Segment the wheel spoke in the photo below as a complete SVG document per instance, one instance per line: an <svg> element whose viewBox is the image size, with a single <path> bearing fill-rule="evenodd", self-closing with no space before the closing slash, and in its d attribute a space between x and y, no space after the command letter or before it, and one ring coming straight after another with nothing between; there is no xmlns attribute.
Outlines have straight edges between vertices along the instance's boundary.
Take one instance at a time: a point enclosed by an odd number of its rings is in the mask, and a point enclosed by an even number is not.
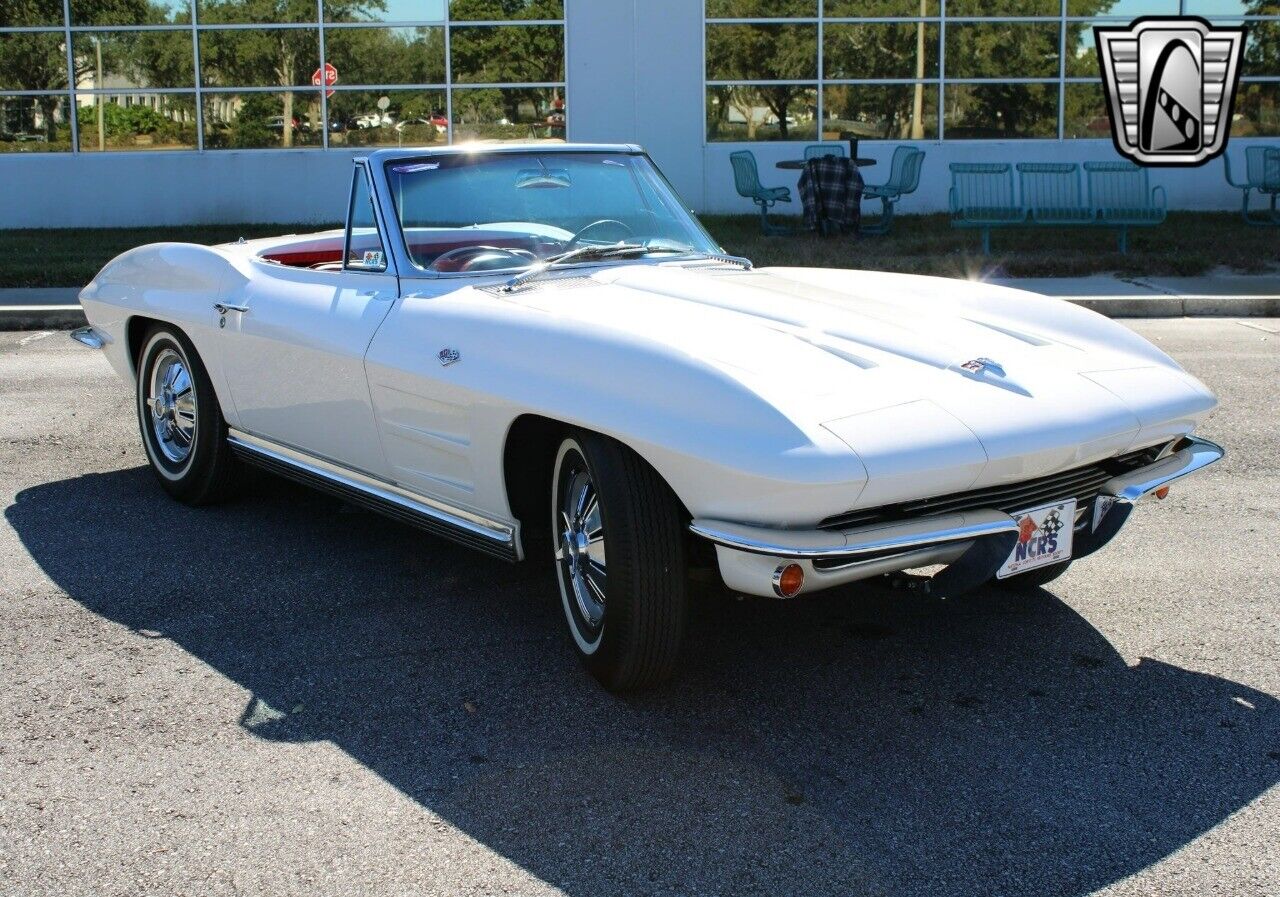
<svg viewBox="0 0 1280 897"><path fill-rule="evenodd" d="M598 496L593 494L592 498L587 507L583 519L583 530L586 535L594 541L595 537L602 532L602 521L600 513L600 508Z"/></svg>
<svg viewBox="0 0 1280 897"><path fill-rule="evenodd" d="M607 582L607 578L602 571L598 572L589 566L586 571L583 577L587 585L594 594L597 600L602 606L606 604L606 594L605 589Z"/></svg>

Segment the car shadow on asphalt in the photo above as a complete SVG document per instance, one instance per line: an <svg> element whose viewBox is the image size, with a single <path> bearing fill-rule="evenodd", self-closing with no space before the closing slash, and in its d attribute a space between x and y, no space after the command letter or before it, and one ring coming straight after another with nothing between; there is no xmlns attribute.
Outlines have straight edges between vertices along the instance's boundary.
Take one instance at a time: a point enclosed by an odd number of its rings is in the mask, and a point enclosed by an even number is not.
<svg viewBox="0 0 1280 897"><path fill-rule="evenodd" d="M605 694L582 672L564 637L558 602L545 572L501 564L282 482L260 480L250 496L219 508L193 510L167 500L143 468L46 483L21 492L5 516L43 571L76 602L146 638L165 637L252 693L239 722L259 738L289 742L327 741L471 837L566 893L717 893L1082 895L1143 870L1225 820L1280 780L1280 708L1273 697L1240 684L1145 658L1130 666L1095 628L1047 590L1021 597L994 591L962 603L929 602L873 589L849 590L790 604L705 597L697 602L682 676L662 690L623 699Z"/></svg>

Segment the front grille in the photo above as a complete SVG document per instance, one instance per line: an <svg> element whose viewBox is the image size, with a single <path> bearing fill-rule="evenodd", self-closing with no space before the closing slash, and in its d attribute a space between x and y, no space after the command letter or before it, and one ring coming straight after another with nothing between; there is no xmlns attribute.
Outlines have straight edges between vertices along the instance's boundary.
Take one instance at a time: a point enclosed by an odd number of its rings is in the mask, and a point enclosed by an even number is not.
<svg viewBox="0 0 1280 897"><path fill-rule="evenodd" d="M972 510L992 509L1011 514L1075 497L1081 510L1097 497L1103 484L1114 476L1154 462L1164 446L1156 446L1076 469L1018 483L980 489L875 508L854 511L828 518L819 525L824 530L841 530Z"/></svg>

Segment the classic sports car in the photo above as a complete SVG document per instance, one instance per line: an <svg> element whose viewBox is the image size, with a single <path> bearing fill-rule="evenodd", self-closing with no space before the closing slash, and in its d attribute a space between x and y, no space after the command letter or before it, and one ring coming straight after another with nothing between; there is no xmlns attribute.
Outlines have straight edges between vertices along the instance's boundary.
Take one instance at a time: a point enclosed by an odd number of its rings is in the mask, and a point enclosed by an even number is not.
<svg viewBox="0 0 1280 897"><path fill-rule="evenodd" d="M119 374L134 385L145 452L162 487L178 500L201 505L229 495L242 463L265 467L509 561L554 562L569 634L590 671L612 690L649 685L671 674L683 638L690 571L715 571L732 592L789 598L885 574L950 597L989 583L1041 586L1113 538L1138 500L1221 458L1221 448L1189 435L1217 404L1212 394L1158 349L1119 324L1061 301L978 283L878 273L790 268L760 269L724 253L684 206L644 152L635 146L536 145L381 151L355 160L344 230L214 246L162 243L130 250L109 263L80 295L90 325L73 336L104 351Z"/></svg>

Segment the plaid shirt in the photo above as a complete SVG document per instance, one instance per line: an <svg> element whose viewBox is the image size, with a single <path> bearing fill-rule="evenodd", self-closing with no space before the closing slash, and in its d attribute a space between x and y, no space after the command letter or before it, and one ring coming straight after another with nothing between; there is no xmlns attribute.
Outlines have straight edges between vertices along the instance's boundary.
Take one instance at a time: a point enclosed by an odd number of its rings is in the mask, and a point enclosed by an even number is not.
<svg viewBox="0 0 1280 897"><path fill-rule="evenodd" d="M860 204L865 183L855 163L846 157L824 156L808 160L799 181L798 188L803 205L805 226L809 229L821 228L824 223L855 233L860 229Z"/></svg>

